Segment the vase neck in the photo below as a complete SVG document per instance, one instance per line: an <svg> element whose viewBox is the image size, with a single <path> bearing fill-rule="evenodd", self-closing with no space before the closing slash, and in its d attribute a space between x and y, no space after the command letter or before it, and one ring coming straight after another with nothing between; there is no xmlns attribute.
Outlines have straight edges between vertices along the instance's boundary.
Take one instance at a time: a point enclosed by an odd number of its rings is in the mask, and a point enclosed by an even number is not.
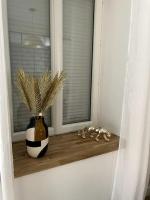
<svg viewBox="0 0 150 200"><path fill-rule="evenodd" d="M35 116L35 118L34 116L35 120L39 120L40 119L44 120L44 116Z"/></svg>

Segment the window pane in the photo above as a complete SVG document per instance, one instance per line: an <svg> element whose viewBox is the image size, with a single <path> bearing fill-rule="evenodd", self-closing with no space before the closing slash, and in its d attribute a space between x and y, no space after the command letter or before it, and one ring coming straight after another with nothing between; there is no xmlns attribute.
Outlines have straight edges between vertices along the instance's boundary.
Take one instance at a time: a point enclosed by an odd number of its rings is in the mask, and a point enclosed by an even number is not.
<svg viewBox="0 0 150 200"><path fill-rule="evenodd" d="M16 75L16 70L21 67L27 72L32 73L37 76L46 71L50 69L50 30L49 15L50 17L49 10L49 0L8 0L8 25L9 33L10 53L11 65L12 85L13 107L14 127L15 131L20 131L25 130L29 120L31 116L27 109L22 102L18 91L15 85ZM50 110L46 117L47 124L50 126Z"/></svg>
<svg viewBox="0 0 150 200"><path fill-rule="evenodd" d="M72 123L86 121L90 120L91 110L90 106L91 104L91 89L92 57L93 35L94 8L94 0L64 0L63 11L63 21L64 41L63 48L64 64L63 64L66 75L66 79L64 87L64 91L63 98L64 98L63 105L63 124Z"/></svg>

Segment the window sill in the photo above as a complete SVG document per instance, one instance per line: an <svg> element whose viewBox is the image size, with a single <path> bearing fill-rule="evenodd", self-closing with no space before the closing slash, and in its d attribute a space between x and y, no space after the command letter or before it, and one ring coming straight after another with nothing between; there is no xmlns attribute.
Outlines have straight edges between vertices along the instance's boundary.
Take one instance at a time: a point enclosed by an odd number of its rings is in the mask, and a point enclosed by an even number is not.
<svg viewBox="0 0 150 200"><path fill-rule="evenodd" d="M47 154L42 158L36 159L31 158L26 154L26 150L25 143L24 141L13 143L13 147L14 167L14 173L15 177L19 177L37 172L59 166L76 161L77 161L99 155L117 150L118 150L119 142L119 137L115 135L112 135L111 141L107 142L106 142L102 139L98 142L95 141L89 138L83 139L78 136L76 132L72 133L70 133L52 136L50 136L49 141L49 146Z"/></svg>

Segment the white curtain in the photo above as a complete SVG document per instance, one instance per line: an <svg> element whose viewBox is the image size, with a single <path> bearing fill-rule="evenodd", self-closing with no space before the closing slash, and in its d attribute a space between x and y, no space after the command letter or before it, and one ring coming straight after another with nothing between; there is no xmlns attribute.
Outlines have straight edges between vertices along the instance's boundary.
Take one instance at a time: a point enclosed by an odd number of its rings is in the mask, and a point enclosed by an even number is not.
<svg viewBox="0 0 150 200"><path fill-rule="evenodd" d="M10 81L8 75L10 74L9 67L9 58L8 54L9 50L8 45L8 40L7 19L7 13L6 0L0 0L0 77L0 129L0 188L0 193L3 192L0 195L1 200L14 200L14 179L13 170L11 140L11 112L9 102L11 98L11 94L9 92L10 85Z"/></svg>
<svg viewBox="0 0 150 200"><path fill-rule="evenodd" d="M111 200L143 200L145 192L146 186L146 182L148 171L148 165L150 148L150 0L132 0L131 13L130 35L129 48L126 77L123 107L122 121L121 125L120 146L118 154L118 158L113 189L112 196Z"/></svg>

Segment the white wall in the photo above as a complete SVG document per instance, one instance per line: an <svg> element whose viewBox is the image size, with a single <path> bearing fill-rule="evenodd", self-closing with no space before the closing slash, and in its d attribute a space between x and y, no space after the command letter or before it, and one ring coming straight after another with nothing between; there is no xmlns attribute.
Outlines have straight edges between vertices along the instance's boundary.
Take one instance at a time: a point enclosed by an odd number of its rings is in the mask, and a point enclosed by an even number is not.
<svg viewBox="0 0 150 200"><path fill-rule="evenodd" d="M130 0L103 0L103 14L102 37L102 70L101 78L100 103L100 124L114 132L119 134L120 130L121 115L122 109L123 91L124 87L124 83L126 64L127 59L128 41L129 28L130 10Z"/></svg>
<svg viewBox="0 0 150 200"><path fill-rule="evenodd" d="M102 155L80 161L69 164L40 172L15 179L16 196L16 200L110 200L110 198L112 187L117 152L114 152Z"/></svg>

